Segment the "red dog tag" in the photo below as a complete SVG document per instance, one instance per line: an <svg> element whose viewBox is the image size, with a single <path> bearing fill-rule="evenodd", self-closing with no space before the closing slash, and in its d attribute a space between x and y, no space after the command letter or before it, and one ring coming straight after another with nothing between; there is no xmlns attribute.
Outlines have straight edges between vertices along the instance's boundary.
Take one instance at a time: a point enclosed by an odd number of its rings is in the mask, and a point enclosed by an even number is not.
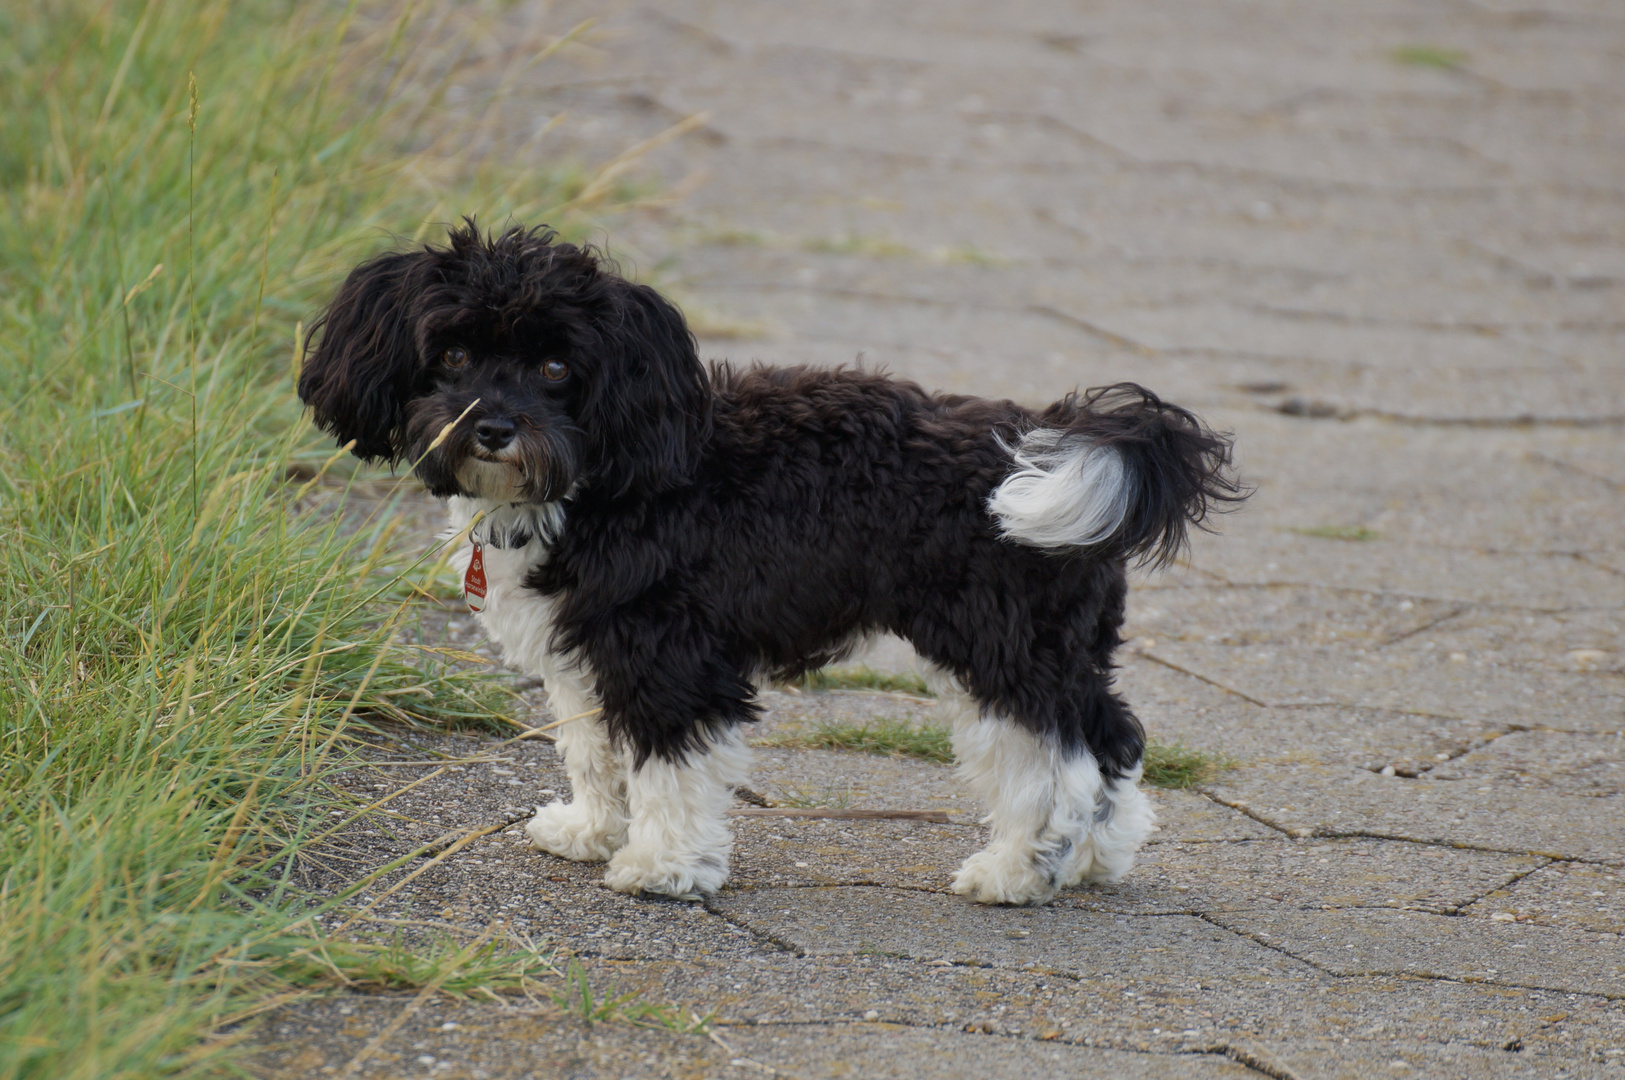
<svg viewBox="0 0 1625 1080"><path fill-rule="evenodd" d="M463 588L465 599L471 611L478 612L484 609L487 593L487 585L483 561L483 549L480 543L474 542L472 557L464 577Z"/></svg>

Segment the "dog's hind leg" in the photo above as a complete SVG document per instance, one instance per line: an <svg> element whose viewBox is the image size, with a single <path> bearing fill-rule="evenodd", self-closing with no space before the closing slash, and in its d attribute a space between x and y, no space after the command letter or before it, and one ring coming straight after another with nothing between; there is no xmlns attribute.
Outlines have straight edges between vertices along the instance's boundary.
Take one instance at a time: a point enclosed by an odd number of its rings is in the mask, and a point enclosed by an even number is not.
<svg viewBox="0 0 1625 1080"><path fill-rule="evenodd" d="M952 728L959 773L990 812L984 820L992 832L988 846L966 860L954 877L953 890L984 904L1043 904L1061 888L1084 881L1116 881L1130 869L1137 848L1152 829L1152 809L1131 778L1104 781L1096 759L1084 748L1071 752L1011 721L990 714L954 680L937 670L929 678Z"/></svg>
<svg viewBox="0 0 1625 1080"><path fill-rule="evenodd" d="M1041 904L1049 901L1060 887L1081 829L1065 818L1065 809L1082 797L1091 801L1100 779L1092 758L1071 761L1057 746L1011 722L989 714L947 674L933 668L926 675L939 700L937 708L950 721L958 774L989 811L984 820L992 832L986 848L968 858L953 877L953 890L984 904Z"/></svg>
<svg viewBox="0 0 1625 1080"><path fill-rule="evenodd" d="M676 762L653 756L628 774L628 803L631 821L626 845L611 858L604 882L611 888L624 893L651 893L688 898L715 893L727 878L732 838L725 819L735 787L746 780L750 752L737 725L712 732L709 745Z"/></svg>
<svg viewBox="0 0 1625 1080"><path fill-rule="evenodd" d="M1118 779L1104 781L1096 792L1093 805L1083 809L1084 832L1079 833L1081 840L1075 844L1064 873L1062 886L1084 883L1109 884L1121 880L1130 870L1139 847L1156 828L1153 808L1138 784L1142 769L1137 764L1131 773Z"/></svg>
<svg viewBox="0 0 1625 1080"><path fill-rule="evenodd" d="M579 664L550 664L545 676L551 711L561 720L574 717L556 729L556 746L562 757L572 788L572 800L567 803L557 800L539 809L524 829L534 847L574 861L603 862L627 842L627 808L626 753L614 747L597 712L598 706L590 678Z"/></svg>

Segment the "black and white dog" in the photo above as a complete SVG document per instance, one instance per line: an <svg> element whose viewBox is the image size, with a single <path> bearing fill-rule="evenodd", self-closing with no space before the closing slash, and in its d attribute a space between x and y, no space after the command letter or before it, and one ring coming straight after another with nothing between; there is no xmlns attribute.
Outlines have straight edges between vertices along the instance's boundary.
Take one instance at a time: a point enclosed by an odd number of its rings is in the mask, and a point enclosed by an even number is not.
<svg viewBox="0 0 1625 1080"><path fill-rule="evenodd" d="M608 861L607 883L615 890L685 896L715 892L727 879L731 841L724 815L748 765L740 725L757 717L756 681L789 678L839 658L867 633L903 636L927 662L963 776L990 811L991 842L956 872L953 889L983 903L1042 904L1068 884L1117 881L1152 828L1153 812L1139 788L1144 730L1111 687L1130 560L1168 561L1216 502L1238 500L1227 439L1132 383L1067 397L1038 413L1008 401L930 394L914 384L852 369L703 367L680 312L651 288L622 280L594 250L560 242L545 228L482 236L470 220L441 246L380 256L354 269L321 318L298 385L318 424L367 460L407 461L473 538L462 554L471 604L512 665L544 680L557 729L574 799L541 807L526 829L536 847L573 860Z"/></svg>

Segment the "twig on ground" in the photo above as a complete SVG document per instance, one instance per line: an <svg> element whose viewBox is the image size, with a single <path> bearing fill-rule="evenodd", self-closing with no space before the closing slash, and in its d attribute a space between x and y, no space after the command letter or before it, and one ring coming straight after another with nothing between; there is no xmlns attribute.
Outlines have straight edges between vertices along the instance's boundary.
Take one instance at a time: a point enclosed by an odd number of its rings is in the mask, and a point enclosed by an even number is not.
<svg viewBox="0 0 1625 1080"><path fill-rule="evenodd" d="M877 810L809 808L749 807L729 809L728 816L810 818L860 820L899 820L946 824L951 823L948 812L935 810Z"/></svg>

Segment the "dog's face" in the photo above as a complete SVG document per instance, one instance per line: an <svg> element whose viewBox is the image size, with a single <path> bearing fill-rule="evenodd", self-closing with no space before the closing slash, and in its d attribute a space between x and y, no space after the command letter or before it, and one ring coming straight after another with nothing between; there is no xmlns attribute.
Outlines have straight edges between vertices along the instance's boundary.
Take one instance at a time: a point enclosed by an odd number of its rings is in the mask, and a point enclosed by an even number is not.
<svg viewBox="0 0 1625 1080"><path fill-rule="evenodd" d="M410 461L431 493L531 502L555 501L584 486L611 496L653 493L684 481L697 463L710 422L710 387L679 311L651 289L627 282L601 266L593 250L556 242L550 231L514 229L486 238L470 223L451 232L449 246L381 256L354 269L312 331L321 335L302 368L298 391L318 423L366 460Z"/></svg>

